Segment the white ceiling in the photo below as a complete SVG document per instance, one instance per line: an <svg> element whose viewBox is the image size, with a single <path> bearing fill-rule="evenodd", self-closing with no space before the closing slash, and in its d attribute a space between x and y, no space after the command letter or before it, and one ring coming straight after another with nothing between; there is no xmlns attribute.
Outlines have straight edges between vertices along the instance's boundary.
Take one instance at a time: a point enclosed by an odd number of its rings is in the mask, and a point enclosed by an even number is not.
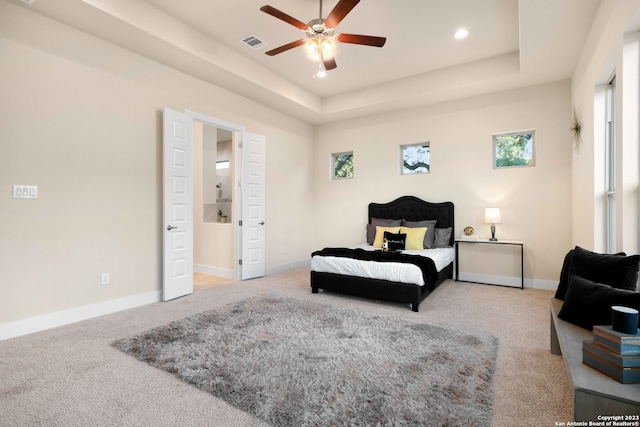
<svg viewBox="0 0 640 427"><path fill-rule="evenodd" d="M273 57L265 55L265 51L305 37L302 31L259 10L266 3L306 23L319 15L319 0L55 0L37 0L28 8L170 66L312 123L321 123L447 101L480 94L570 78L598 7L601 0L362 0L337 27L336 33L352 33L387 37L387 44L381 48L342 44L337 45L336 60L338 67L322 79L312 79L312 63L301 46ZM268 43L266 48L254 50L240 41L251 34ZM466 40L455 40L452 33L460 27L466 27L472 32ZM326 0L323 4L324 18L339 0Z"/></svg>

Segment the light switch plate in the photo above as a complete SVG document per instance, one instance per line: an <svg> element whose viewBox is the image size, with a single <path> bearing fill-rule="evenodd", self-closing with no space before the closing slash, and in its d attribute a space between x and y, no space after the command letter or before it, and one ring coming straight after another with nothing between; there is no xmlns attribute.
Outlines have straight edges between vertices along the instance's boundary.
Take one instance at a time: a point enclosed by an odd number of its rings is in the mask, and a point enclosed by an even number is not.
<svg viewBox="0 0 640 427"><path fill-rule="evenodd" d="M38 199L38 186L30 185L13 185L13 199Z"/></svg>

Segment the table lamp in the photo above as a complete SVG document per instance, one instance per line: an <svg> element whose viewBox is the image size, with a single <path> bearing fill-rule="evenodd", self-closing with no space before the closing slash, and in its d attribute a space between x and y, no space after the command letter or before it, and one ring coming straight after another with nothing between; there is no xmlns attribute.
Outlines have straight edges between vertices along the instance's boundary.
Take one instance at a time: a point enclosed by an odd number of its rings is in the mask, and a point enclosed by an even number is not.
<svg viewBox="0 0 640 427"><path fill-rule="evenodd" d="M485 223L491 224L491 236L490 241L498 241L495 237L495 224L501 222L501 217L500 208L485 208Z"/></svg>

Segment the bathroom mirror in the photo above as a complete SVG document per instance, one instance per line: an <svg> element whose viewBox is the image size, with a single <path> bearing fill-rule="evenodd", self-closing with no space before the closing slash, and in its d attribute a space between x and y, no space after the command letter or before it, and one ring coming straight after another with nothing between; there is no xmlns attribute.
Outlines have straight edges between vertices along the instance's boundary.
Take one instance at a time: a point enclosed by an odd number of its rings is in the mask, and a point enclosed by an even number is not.
<svg viewBox="0 0 640 427"><path fill-rule="evenodd" d="M203 194L204 222L213 223L231 223L233 187L232 189L233 153L232 132L222 129L206 126L203 135Z"/></svg>

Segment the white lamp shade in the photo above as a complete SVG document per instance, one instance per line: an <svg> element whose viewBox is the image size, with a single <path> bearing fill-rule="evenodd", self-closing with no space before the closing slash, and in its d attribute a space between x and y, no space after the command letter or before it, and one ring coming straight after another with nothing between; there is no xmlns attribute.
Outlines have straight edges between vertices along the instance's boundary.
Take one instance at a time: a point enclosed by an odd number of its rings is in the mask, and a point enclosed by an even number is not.
<svg viewBox="0 0 640 427"><path fill-rule="evenodd" d="M486 208L485 211L485 223L495 224L501 222L501 215L500 208Z"/></svg>

